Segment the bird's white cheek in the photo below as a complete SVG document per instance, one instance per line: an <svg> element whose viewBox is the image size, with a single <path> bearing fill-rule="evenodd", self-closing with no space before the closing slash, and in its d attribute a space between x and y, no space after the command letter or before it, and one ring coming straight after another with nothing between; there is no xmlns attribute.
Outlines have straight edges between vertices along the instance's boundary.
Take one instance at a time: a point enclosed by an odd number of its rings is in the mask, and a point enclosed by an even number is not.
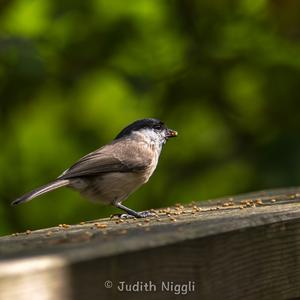
<svg viewBox="0 0 300 300"><path fill-rule="evenodd" d="M156 151L156 143L153 141L150 142L150 147L152 151Z"/></svg>

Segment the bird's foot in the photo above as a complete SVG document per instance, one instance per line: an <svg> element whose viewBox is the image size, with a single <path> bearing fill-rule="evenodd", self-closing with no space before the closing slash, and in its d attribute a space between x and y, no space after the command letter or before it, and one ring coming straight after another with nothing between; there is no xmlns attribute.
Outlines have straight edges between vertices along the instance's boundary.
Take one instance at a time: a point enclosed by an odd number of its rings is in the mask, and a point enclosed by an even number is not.
<svg viewBox="0 0 300 300"><path fill-rule="evenodd" d="M110 219L116 218L120 219L118 218L123 219L131 219L136 218L135 216L124 213L121 213L117 214L112 214L110 217Z"/></svg>
<svg viewBox="0 0 300 300"><path fill-rule="evenodd" d="M152 212L148 211L143 211L141 212L135 212L135 214L128 214L124 213L120 214L115 214L111 215L110 219L116 218L127 219L139 218L154 217L156 216L156 214Z"/></svg>
<svg viewBox="0 0 300 300"><path fill-rule="evenodd" d="M153 212L149 211L141 211L143 212L138 212L140 218L153 217L157 216L157 214Z"/></svg>

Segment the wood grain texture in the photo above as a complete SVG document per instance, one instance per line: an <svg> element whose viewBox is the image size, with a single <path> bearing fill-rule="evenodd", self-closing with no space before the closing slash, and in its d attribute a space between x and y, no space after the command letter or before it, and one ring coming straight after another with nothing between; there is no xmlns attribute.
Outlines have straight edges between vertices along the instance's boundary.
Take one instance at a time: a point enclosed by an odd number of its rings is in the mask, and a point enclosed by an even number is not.
<svg viewBox="0 0 300 300"><path fill-rule="evenodd" d="M150 219L124 221L104 219L77 225L66 225L0 238L0 299L127 299L172 299L177 298L200 299L293 299L300 297L300 188L285 189L255 193L197 203L183 207L179 205L158 211L158 216ZM137 282L151 283L156 287L156 291L132 292L120 292L117 287L122 281L133 284ZM177 296L175 291L162 290L162 284L187 284L194 283L195 290ZM104 283L111 279L112 288L105 288Z"/></svg>

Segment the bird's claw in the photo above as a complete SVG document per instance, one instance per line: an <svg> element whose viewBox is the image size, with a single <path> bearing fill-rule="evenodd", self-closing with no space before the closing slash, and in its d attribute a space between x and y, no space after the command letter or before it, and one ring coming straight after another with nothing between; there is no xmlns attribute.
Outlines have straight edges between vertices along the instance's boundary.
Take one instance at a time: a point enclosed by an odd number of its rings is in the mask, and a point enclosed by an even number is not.
<svg viewBox="0 0 300 300"><path fill-rule="evenodd" d="M148 211L143 211L141 212L136 212L136 215L126 214L127 213L117 214L112 214L110 217L110 219L116 218L127 219L139 218L154 217L156 216L156 214L152 212Z"/></svg>
<svg viewBox="0 0 300 300"><path fill-rule="evenodd" d="M141 219L142 218L151 217L155 217L156 215L155 213L148 211L143 211L138 213Z"/></svg>
<svg viewBox="0 0 300 300"><path fill-rule="evenodd" d="M110 217L110 219L117 218L126 219L130 219L135 218L135 216L124 213L119 213L121 214L112 214Z"/></svg>

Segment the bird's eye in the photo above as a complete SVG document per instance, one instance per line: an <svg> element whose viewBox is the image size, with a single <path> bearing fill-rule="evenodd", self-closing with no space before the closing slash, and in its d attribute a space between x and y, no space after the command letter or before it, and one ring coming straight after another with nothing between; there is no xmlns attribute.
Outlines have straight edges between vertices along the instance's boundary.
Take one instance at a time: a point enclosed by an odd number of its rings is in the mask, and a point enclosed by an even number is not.
<svg viewBox="0 0 300 300"><path fill-rule="evenodd" d="M162 124L156 124L158 125L154 125L153 128L157 130L161 130L162 128Z"/></svg>

